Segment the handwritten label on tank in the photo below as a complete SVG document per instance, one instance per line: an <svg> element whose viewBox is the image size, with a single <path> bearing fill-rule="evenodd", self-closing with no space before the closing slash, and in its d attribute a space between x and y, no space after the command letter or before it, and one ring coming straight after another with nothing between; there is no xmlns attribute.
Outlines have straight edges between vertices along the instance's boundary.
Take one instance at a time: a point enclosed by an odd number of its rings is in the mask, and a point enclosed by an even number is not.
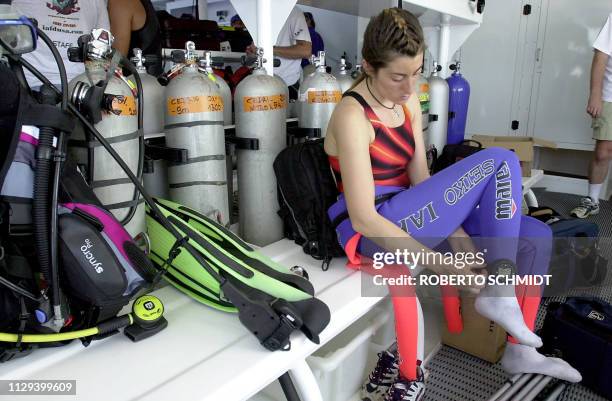
<svg viewBox="0 0 612 401"><path fill-rule="evenodd" d="M286 108L287 103L286 96L282 94L277 95L263 96L243 97L243 106L244 112L263 111L267 111L281 109Z"/></svg>
<svg viewBox="0 0 612 401"><path fill-rule="evenodd" d="M107 101L110 100L110 106L108 109L109 113L119 116L133 116L137 114L137 108L135 99L133 96L115 95L109 95Z"/></svg>
<svg viewBox="0 0 612 401"><path fill-rule="evenodd" d="M208 96L201 95L203 96L195 96L175 98L167 98L167 104L168 114L172 116L195 113L210 112L216 112L223 111L223 101L221 96L214 95Z"/></svg>
<svg viewBox="0 0 612 401"><path fill-rule="evenodd" d="M324 90L320 91L314 90L316 91L308 91L307 98L307 103L339 103L341 99L342 95L340 91L328 91Z"/></svg>

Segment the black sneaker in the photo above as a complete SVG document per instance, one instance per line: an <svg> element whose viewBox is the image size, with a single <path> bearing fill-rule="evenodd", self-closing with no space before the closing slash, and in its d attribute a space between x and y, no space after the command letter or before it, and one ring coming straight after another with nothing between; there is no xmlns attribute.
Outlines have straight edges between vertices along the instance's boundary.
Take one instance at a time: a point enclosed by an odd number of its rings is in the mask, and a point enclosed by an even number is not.
<svg viewBox="0 0 612 401"><path fill-rule="evenodd" d="M418 367L418 379L414 381L410 381L400 377L389 389L384 401L417 401L421 400L425 393L425 387L423 371Z"/></svg>
<svg viewBox="0 0 612 401"><path fill-rule="evenodd" d="M370 374L368 381L361 389L361 397L362 401L382 401L391 386L397 379L399 370L397 354L385 350L378 354L379 359L375 368Z"/></svg>

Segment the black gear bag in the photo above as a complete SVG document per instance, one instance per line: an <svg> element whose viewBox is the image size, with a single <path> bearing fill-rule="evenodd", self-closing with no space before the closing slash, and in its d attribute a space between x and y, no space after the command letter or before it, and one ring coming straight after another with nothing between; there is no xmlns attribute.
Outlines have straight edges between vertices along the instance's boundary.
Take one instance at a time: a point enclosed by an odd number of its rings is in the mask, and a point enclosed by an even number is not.
<svg viewBox="0 0 612 401"><path fill-rule="evenodd" d="M284 223L284 235L302 247L304 252L319 260L323 260L322 267L326 271L332 257L344 256L345 254L337 239L335 230L327 214L329 207L336 202L339 193L323 145L324 138L299 143L288 147L279 153L273 164L278 186L278 197L280 208L278 212Z"/></svg>

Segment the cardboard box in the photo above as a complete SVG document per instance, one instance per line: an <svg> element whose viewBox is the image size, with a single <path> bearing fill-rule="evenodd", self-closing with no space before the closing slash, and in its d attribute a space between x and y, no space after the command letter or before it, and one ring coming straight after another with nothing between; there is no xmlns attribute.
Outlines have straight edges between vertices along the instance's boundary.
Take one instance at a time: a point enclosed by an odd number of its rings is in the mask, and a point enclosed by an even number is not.
<svg viewBox="0 0 612 401"><path fill-rule="evenodd" d="M477 313L474 306L475 296L471 296L461 297L461 312L464 330L458 334L451 334L448 330L445 323L443 324L442 337L442 343L492 363L497 363L501 358L503 354L507 340L506 332L498 325L492 321L487 320Z"/></svg>
<svg viewBox="0 0 612 401"><path fill-rule="evenodd" d="M556 143L538 138L522 136L496 136L480 135L473 135L471 139L480 142L485 148L492 147L499 147L508 149L514 151L517 155L520 161L522 173L522 176L527 177L531 177L531 169L533 168L534 150L534 146L546 147L549 148L556 149L557 147Z"/></svg>

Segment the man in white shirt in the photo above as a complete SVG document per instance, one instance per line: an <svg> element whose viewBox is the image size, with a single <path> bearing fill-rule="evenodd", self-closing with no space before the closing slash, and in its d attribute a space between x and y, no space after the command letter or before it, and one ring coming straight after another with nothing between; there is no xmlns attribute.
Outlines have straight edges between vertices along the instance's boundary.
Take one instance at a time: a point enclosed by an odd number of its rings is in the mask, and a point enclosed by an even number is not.
<svg viewBox="0 0 612 401"><path fill-rule="evenodd" d="M65 64L68 81L84 71L84 64L70 62L66 54L69 47L76 46L78 38L85 34L89 34L93 28L103 28L109 30L110 26L105 0L13 0L12 4L19 14L38 20L38 27L49 36L57 48ZM39 38L35 52L24 54L23 58L35 67L55 85L61 84L58 69L51 52L45 43ZM34 88L40 86L41 82L26 70L26 77L30 86Z"/></svg>
<svg viewBox="0 0 612 401"><path fill-rule="evenodd" d="M299 84L299 80L301 73L301 60L310 56L311 52L311 40L308 28L303 12L295 6L288 17L277 38L276 44L274 47L274 56L280 59L281 63L279 67L274 68L274 73L283 79L289 88L289 95L290 99L297 99Z"/></svg>
<svg viewBox="0 0 612 401"><path fill-rule="evenodd" d="M612 12L593 44L594 54L591 69L590 94L586 110L593 118L593 137L596 141L594 155L589 168L589 195L583 198L580 205L571 211L571 215L580 219L599 213L599 198L602 186L607 174L610 160L612 160Z"/></svg>
<svg viewBox="0 0 612 401"><path fill-rule="evenodd" d="M274 57L279 59L281 63L279 67L274 67L274 74L279 76L288 86L290 99L297 99L299 86L299 80L301 73L301 59L310 57L312 47L310 35L303 12L298 7L294 7L288 17L284 25L278 35L275 46L273 47ZM247 52L254 53L254 45L247 47Z"/></svg>

